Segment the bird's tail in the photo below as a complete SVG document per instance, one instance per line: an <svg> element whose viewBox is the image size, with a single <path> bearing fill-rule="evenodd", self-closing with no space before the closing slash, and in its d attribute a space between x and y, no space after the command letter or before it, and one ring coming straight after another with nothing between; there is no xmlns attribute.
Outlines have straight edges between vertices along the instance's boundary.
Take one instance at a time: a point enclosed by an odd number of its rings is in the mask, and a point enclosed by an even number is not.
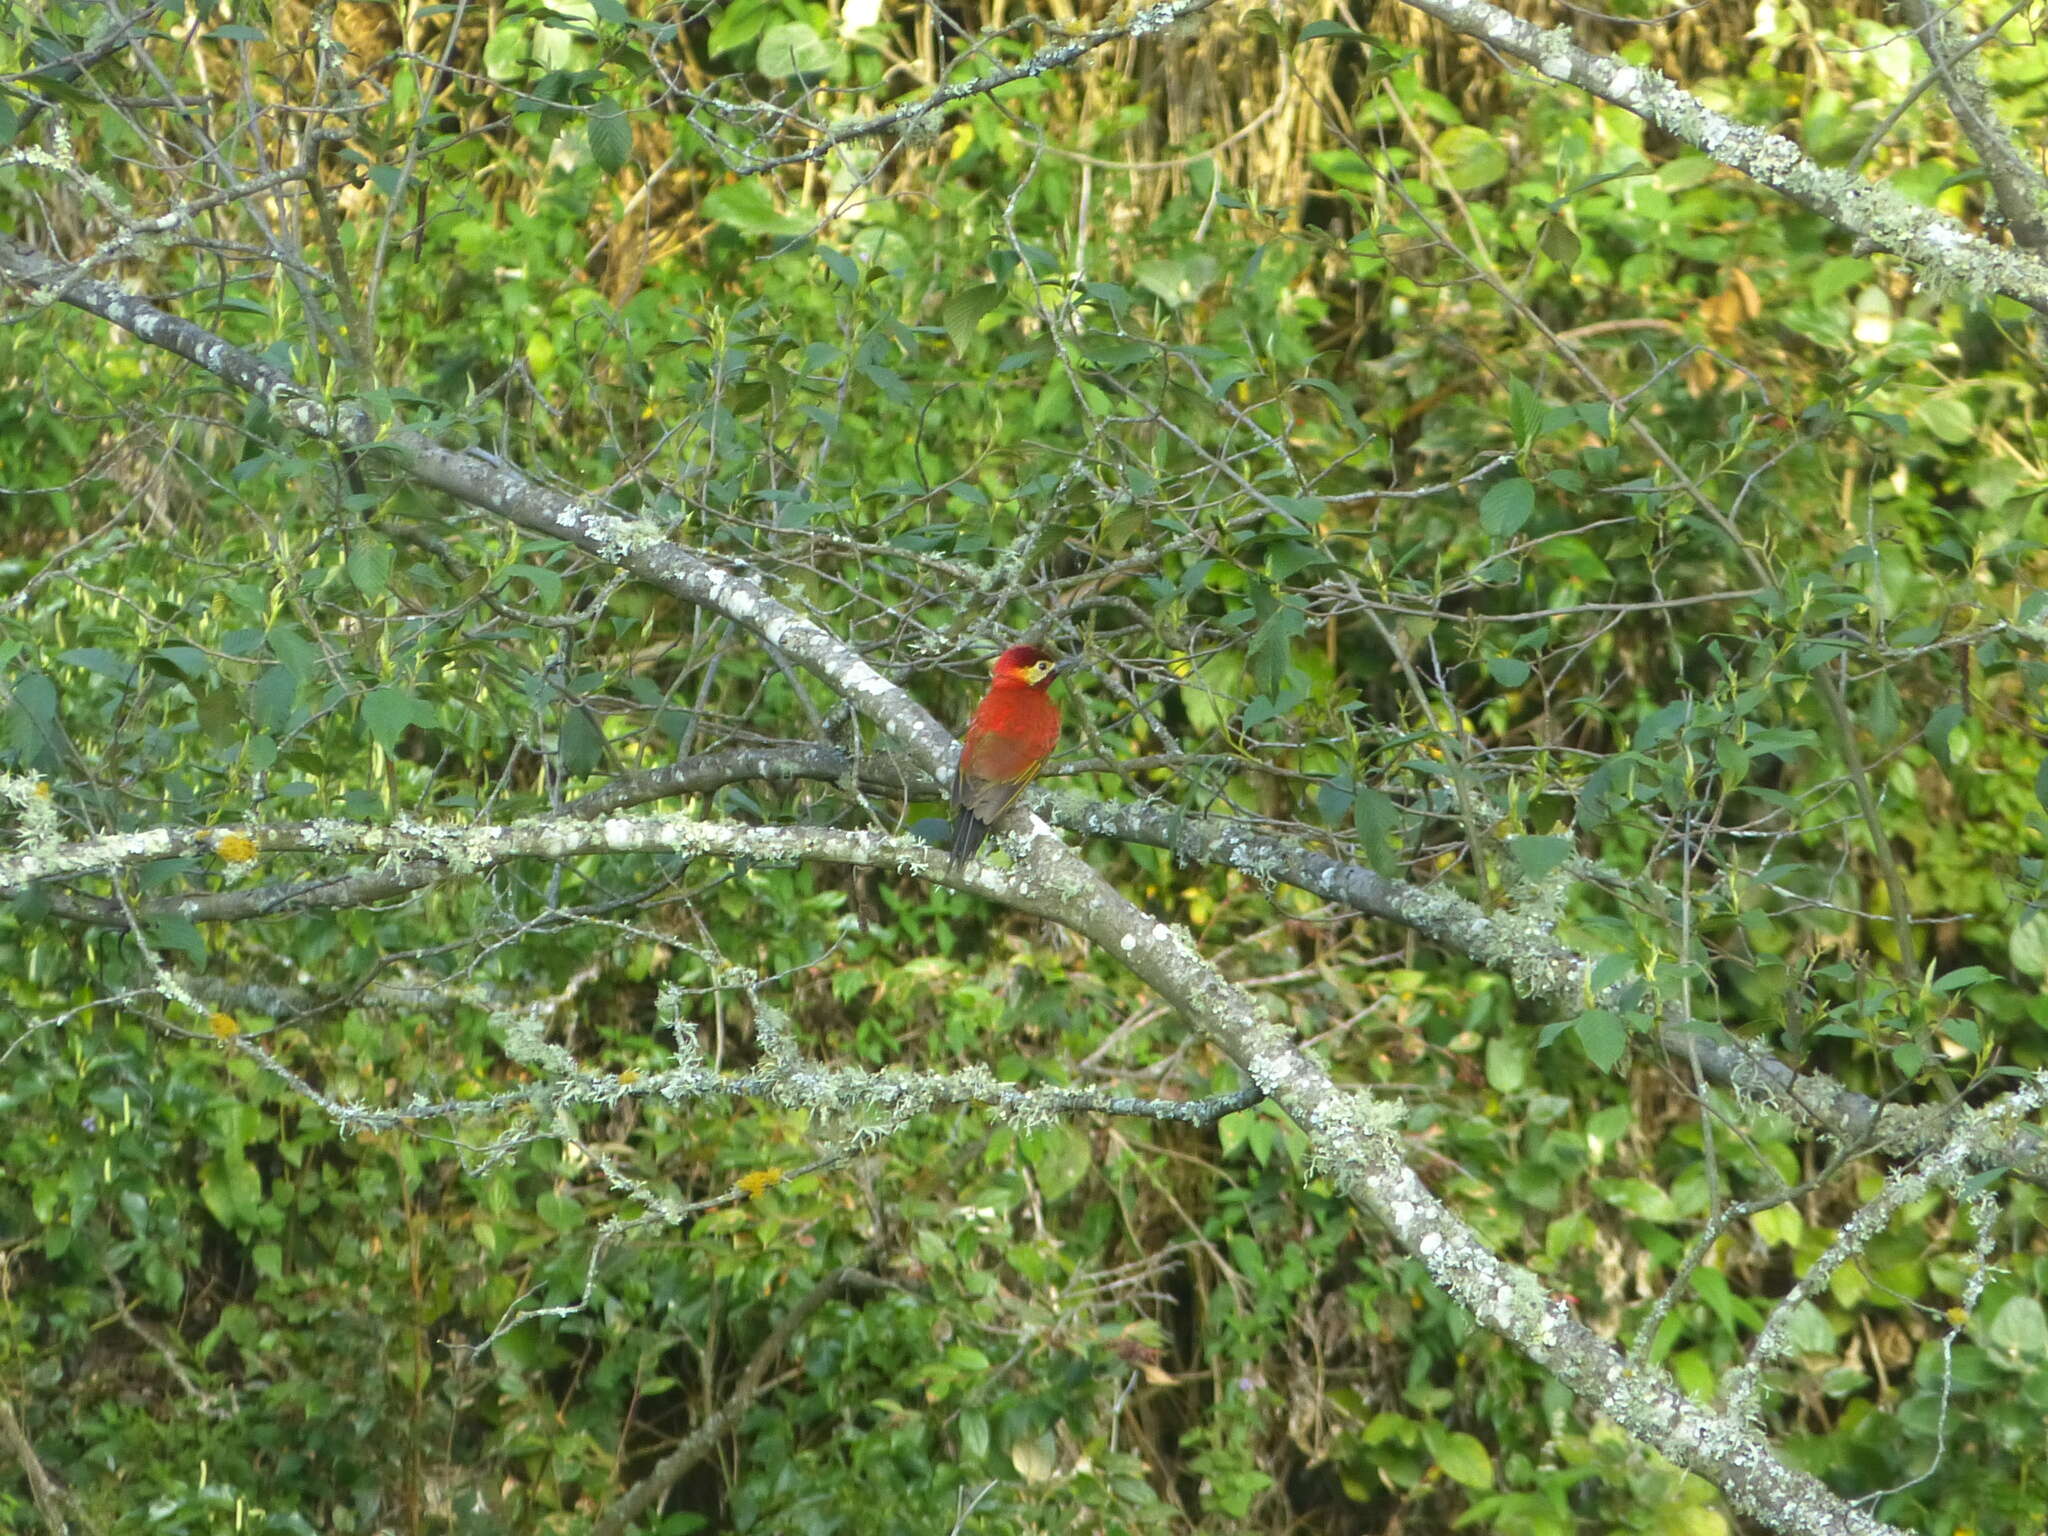
<svg viewBox="0 0 2048 1536"><path fill-rule="evenodd" d="M963 805L956 812L949 855L949 868L956 873L978 850L989 835L990 825Z"/></svg>

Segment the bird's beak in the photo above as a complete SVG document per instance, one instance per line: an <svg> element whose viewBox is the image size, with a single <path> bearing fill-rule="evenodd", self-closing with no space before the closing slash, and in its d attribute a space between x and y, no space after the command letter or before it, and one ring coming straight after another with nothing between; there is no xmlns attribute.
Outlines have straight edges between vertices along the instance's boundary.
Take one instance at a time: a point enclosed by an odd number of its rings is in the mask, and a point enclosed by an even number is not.
<svg viewBox="0 0 2048 1536"><path fill-rule="evenodd" d="M1075 655L1064 658L1055 663L1052 673L1053 678L1057 679L1086 670L1084 656Z"/></svg>

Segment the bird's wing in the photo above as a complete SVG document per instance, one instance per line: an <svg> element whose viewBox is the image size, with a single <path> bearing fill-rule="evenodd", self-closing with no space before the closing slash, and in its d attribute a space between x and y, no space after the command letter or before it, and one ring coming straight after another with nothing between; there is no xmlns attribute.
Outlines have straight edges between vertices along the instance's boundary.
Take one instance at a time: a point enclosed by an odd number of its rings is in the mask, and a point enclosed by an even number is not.
<svg viewBox="0 0 2048 1536"><path fill-rule="evenodd" d="M962 776L955 789L955 808L966 810L985 824L993 825L1036 777L1040 763L1036 762L1028 765L1021 776L1011 779L998 779Z"/></svg>
<svg viewBox="0 0 2048 1536"><path fill-rule="evenodd" d="M955 819L952 859L956 866L977 851L992 826L1036 777L1048 754L1035 749L1035 745L976 724L969 728L953 784L952 803Z"/></svg>

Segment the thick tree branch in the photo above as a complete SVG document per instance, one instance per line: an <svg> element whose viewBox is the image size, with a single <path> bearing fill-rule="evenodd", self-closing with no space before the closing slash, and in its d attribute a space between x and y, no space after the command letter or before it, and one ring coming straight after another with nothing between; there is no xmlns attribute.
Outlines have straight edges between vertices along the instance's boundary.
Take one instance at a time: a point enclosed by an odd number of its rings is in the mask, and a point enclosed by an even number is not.
<svg viewBox="0 0 2048 1536"><path fill-rule="evenodd" d="M976 869L974 884L1000 901L1080 932L1143 980L1246 1073L1306 1133L1316 1165L1423 1263L1442 1291L1588 1403L1669 1459L1718 1486L1732 1507L1781 1532L1875 1536L1893 1529L1776 1457L1755 1428L1696 1403L1663 1372L1637 1370L1529 1271L1501 1260L1405 1163L1397 1106L1341 1087L1255 1000L1203 958L1184 930L1149 917L1114 890L1033 817L1012 838L1019 860L1011 870ZM323 440L384 453L414 479L525 528L561 538L688 601L723 614L804 665L893 734L934 774L950 766L954 743L923 709L849 647L748 580L669 542L669 531L646 521L613 516L546 489L479 452L454 452L400 426L381 432L361 406L325 406L272 366L109 285L79 279L11 241L0 242L0 273L36 286L39 296L83 307L260 395L280 418ZM923 846L862 831L736 828L675 818L608 818L576 828L596 848L641 852L674 839L705 856L750 856L758 838L807 857L884 865L931 880L942 877L944 858ZM504 828L417 828L428 858L464 854L486 859L503 848ZM404 857L415 829L394 828L389 852ZM541 835L550 842L572 840L572 829L556 824Z"/></svg>
<svg viewBox="0 0 2048 1536"><path fill-rule="evenodd" d="M1449 27L1644 119L1659 129L1833 223L1873 247L1888 250L1927 269L1935 277L1974 290L2004 294L2048 316L2048 264L2029 251L1993 245L1946 216L1910 200L1888 186L1817 166L1791 140L1717 113L1660 72L1587 51L1574 43L1568 26L1544 30L1484 0L1404 0Z"/></svg>
<svg viewBox="0 0 2048 1536"><path fill-rule="evenodd" d="M1289 840L1156 804L1098 801L1071 792L1041 791L1031 801L1053 823L1081 834L1165 848L1182 864L1231 867L1263 881L1291 885L1377 920L1387 921L1512 979L1524 994L1563 1013L1593 1004L1623 1010L1641 978L1631 975L1593 994L1590 981L1601 957L1575 951L1513 912L1489 913L1449 891L1413 886ZM1765 1050L1688 1016L1674 1004L1655 1004L1658 1042L1669 1059L1848 1146L1906 1158L1947 1143L1954 1129L1954 1107L1886 1103L1848 1088L1824 1073L1796 1070ZM193 922L238 921L383 901L429 887L474 866L437 855L429 838L413 843L401 828L330 823L245 828L257 852L384 854L376 869L153 899L135 907L145 918L174 915ZM723 750L621 778L570 803L564 817L588 820L657 799L709 793L734 782L844 781L855 776L863 789L924 799L944 798L939 783L897 754L874 754L858 759L821 743ZM160 858L208 850L228 828L161 830L0 856L0 896L14 895L34 881L133 868ZM2008 1167L2035 1183L2048 1182L2048 1138L2022 1124L2005 1142L1984 1148L1986 1166ZM118 926L128 920L119 902L61 890L48 896L53 910L75 920ZM536 836L502 857L571 857L590 850L575 842L549 854Z"/></svg>
<svg viewBox="0 0 2048 1536"><path fill-rule="evenodd" d="M1145 918L1053 840L1035 837L1015 868L969 864L955 882L1018 909L1070 926L1125 962L1195 1023L1307 1132L1320 1164L1427 1264L1437 1283L1487 1325L1649 1444L1720 1486L1735 1505L1780 1531L1874 1532L1890 1529L1842 1505L1818 1483L1777 1463L1752 1429L1701 1408L1660 1373L1635 1371L1530 1273L1497 1258L1405 1165L1392 1108L1339 1089L1289 1034L1270 1022L1253 999L1218 975L1180 929ZM789 856L902 870L934 880L950 878L943 854L917 843L864 830L743 827L680 816L610 817L598 821L548 820L462 827L353 827L337 823L249 830L265 852L355 850L476 870L506 858L659 851L758 860ZM147 834L97 840L102 851L129 850Z"/></svg>
<svg viewBox="0 0 2048 1536"><path fill-rule="evenodd" d="M2011 129L1997 114L1972 48L1957 39L1947 6L1938 9L1926 0L1902 0L1902 7L1928 57L1946 99L1984 167L1999 209L2019 246L2037 254L2048 253L2048 178L2020 152Z"/></svg>

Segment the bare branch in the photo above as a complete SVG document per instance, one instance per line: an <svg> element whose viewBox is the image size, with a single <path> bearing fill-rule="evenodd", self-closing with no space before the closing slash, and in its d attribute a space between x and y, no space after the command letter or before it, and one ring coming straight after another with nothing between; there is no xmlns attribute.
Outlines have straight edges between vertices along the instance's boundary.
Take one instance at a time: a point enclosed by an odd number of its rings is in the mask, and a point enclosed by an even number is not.
<svg viewBox="0 0 2048 1536"><path fill-rule="evenodd" d="M878 1289L881 1283L858 1267L847 1266L828 1273L787 1310L754 1353L718 1409L704 1419L644 1477L608 1508L592 1528L592 1536L623 1536L638 1517L656 1505L693 1466L711 1452L720 1437L731 1430L767 1390L768 1372L801 1328L826 1302L851 1289Z"/></svg>

